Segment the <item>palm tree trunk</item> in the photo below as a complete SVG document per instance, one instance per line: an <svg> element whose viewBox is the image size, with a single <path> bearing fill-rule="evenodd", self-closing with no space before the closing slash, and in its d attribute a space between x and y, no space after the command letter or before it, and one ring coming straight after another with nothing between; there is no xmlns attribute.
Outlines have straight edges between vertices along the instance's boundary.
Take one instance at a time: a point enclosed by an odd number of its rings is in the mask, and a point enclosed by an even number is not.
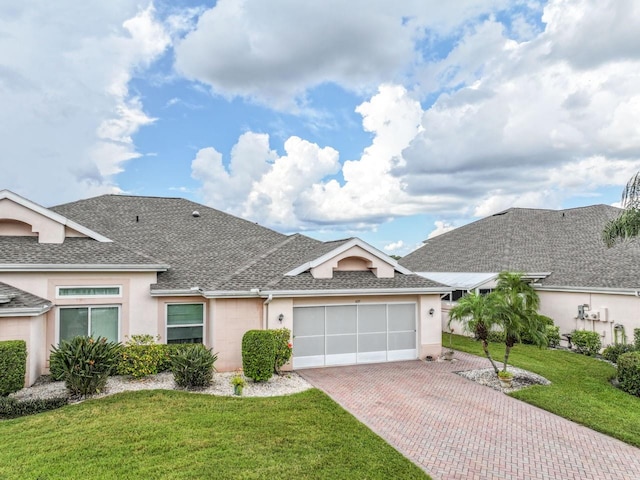
<svg viewBox="0 0 640 480"><path fill-rule="evenodd" d="M497 376L499 370L491 356L490 351L489 353L488 343L487 341L483 339L482 342L484 352L486 356L489 360Z"/></svg>
<svg viewBox="0 0 640 480"><path fill-rule="evenodd" d="M507 371L507 368L508 360L512 346L513 345L506 344L505 351L504 362L503 367L503 371Z"/></svg>

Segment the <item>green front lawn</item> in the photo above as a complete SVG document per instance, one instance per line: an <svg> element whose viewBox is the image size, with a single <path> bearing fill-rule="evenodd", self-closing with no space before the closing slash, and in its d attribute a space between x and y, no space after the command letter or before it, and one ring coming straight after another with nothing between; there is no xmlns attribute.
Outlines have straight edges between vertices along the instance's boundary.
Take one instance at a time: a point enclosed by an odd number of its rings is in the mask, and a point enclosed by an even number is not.
<svg viewBox="0 0 640 480"><path fill-rule="evenodd" d="M528 345L518 345L513 348L509 361L511 365L542 375L553 383L549 386L535 386L510 394L514 397L636 446L640 448L640 398L632 396L612 386L610 380L616 376L616 369L609 364L590 357L562 350L539 349ZM453 348L484 357L480 342L463 336L453 335ZM495 360L501 361L504 356L504 345L495 344L490 346L490 351ZM443 345L449 346L449 334L443 334ZM490 367L488 359L486 367Z"/></svg>
<svg viewBox="0 0 640 480"><path fill-rule="evenodd" d="M285 397L259 398L230 398L174 391L145 391L125 393L90 401L34 416L0 422L0 479L60 479L83 478L118 479L143 479L329 478L428 478L422 471L320 391L316 389Z"/></svg>

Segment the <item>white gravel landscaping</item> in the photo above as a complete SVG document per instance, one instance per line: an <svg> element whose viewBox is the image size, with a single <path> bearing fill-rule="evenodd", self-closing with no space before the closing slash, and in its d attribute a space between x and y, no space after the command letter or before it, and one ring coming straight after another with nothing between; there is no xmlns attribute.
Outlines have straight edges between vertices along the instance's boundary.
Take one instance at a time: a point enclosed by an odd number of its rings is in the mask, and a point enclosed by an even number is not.
<svg viewBox="0 0 640 480"><path fill-rule="evenodd" d="M312 388L313 387L295 372L285 372L281 375L274 375L269 381L257 383L245 378L246 384L243 390L243 397L262 397L288 395ZM89 397L93 398L100 398L122 392L128 391L160 389L165 390L178 390L173 378L173 373L167 372L139 379L122 376L109 377L105 392ZM17 399L49 398L66 396L67 392L64 382L52 382L43 377L42 381L37 382L31 387L25 388L11 395ZM195 392L220 396L233 396L233 387L231 383L231 377L235 375L233 371L224 373L215 373L210 388L195 390Z"/></svg>
<svg viewBox="0 0 640 480"><path fill-rule="evenodd" d="M543 377L534 373L521 369L510 366L506 369L514 375L511 388L503 388L493 369L490 368L456 372L459 375L482 385L507 393L513 392L529 386L537 384L542 385L551 385L550 381Z"/></svg>

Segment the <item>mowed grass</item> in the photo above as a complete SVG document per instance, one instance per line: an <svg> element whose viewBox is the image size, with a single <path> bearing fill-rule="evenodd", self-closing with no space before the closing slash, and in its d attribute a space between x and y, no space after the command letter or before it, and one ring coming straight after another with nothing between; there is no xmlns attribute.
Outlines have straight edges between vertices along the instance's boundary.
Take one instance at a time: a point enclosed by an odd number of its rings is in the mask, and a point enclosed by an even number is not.
<svg viewBox="0 0 640 480"><path fill-rule="evenodd" d="M290 396L266 398L229 398L175 391L148 391L124 393L65 407L38 415L0 422L0 478L5 479L200 479L253 479L272 478L373 479L378 478L425 479L427 475L320 391L314 389Z"/></svg>
<svg viewBox="0 0 640 480"><path fill-rule="evenodd" d="M640 398L628 394L614 387L610 382L616 375L616 369L608 363L593 358L562 350L541 349L528 345L518 345L513 348L508 364L542 375L553 383L549 386L533 386L511 394L514 397L640 448ZM467 337L454 335L452 348L485 357L480 343ZM502 361L504 354L504 345L495 344L490 346L490 351L495 360ZM449 345L449 334L444 334L443 345ZM487 359L487 367L491 366Z"/></svg>

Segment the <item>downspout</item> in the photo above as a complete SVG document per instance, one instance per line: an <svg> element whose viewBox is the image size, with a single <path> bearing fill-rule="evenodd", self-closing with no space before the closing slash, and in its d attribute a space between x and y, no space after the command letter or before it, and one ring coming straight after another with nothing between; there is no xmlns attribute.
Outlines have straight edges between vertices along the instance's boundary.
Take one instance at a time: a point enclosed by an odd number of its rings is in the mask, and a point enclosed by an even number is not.
<svg viewBox="0 0 640 480"><path fill-rule="evenodd" d="M265 301L263 305L266 307L262 310L264 310L263 321L263 329L268 329L268 312L269 308L268 306L273 299L273 294L269 294L268 298Z"/></svg>

